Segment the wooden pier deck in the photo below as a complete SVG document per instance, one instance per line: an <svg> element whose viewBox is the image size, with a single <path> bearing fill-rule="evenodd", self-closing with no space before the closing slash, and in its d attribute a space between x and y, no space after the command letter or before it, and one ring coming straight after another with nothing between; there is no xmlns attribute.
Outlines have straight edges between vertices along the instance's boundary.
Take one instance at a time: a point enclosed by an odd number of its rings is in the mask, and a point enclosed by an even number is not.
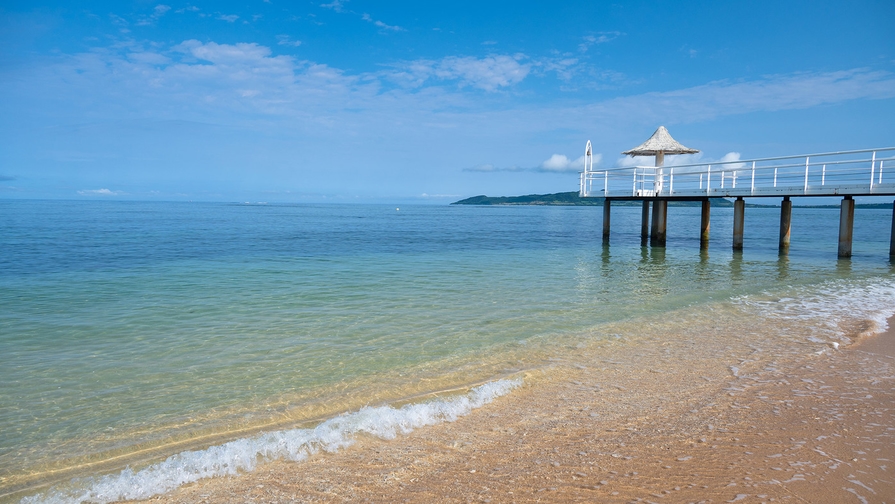
<svg viewBox="0 0 895 504"><path fill-rule="evenodd" d="M641 200L643 204L641 234L643 240L649 239L650 247L665 247L668 200L703 201L700 235L701 247L707 248L710 228L710 198L735 198L732 247L736 250L742 249L745 214L745 198L782 198L779 249L784 254L788 251L790 240L792 197L841 197L838 256L844 258L851 257L855 196L895 196L895 147L707 163L681 164L669 166L627 166L596 170L587 161L580 177L580 197L605 197L603 213L603 240L609 240L612 200ZM890 256L895 256L895 201L893 201L892 235L890 241ZM589 141L585 156L591 156Z"/></svg>

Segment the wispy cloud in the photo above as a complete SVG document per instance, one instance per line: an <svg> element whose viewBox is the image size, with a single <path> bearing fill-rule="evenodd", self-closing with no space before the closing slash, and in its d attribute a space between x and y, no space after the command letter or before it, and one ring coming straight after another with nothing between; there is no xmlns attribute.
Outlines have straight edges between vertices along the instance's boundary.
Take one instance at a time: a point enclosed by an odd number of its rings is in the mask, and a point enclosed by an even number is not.
<svg viewBox="0 0 895 504"><path fill-rule="evenodd" d="M143 17L139 20L136 24L140 26L145 26L152 25L168 12L171 8L169 5L159 4L154 7L153 12L149 16Z"/></svg>
<svg viewBox="0 0 895 504"><path fill-rule="evenodd" d="M278 45L297 47L301 45L303 41L297 40L292 40L289 35L282 34L284 35L277 35Z"/></svg>
<svg viewBox="0 0 895 504"><path fill-rule="evenodd" d="M228 15L220 14L217 18L217 19L232 23L239 19L239 16L234 14Z"/></svg>
<svg viewBox="0 0 895 504"><path fill-rule="evenodd" d="M588 49L594 45L606 43L611 41L623 35L623 33L618 31L610 31L608 32L599 32L595 34L588 35L583 37L581 42L578 47L579 51L583 53L588 51Z"/></svg>
<svg viewBox="0 0 895 504"><path fill-rule="evenodd" d="M420 87L432 80L458 80L460 87L470 86L488 91L492 91L519 83L531 72L531 64L519 62L525 59L525 55L495 55L482 58L468 57L447 57L441 60L418 60L395 66L397 70L383 74L389 79L411 87Z"/></svg>
<svg viewBox="0 0 895 504"><path fill-rule="evenodd" d="M325 4L320 4L320 7L331 9L338 13L344 12L344 4L346 0L333 0L332 2Z"/></svg>
<svg viewBox="0 0 895 504"><path fill-rule="evenodd" d="M365 13L362 16L362 20L373 23L376 26L384 30L391 31L406 31L403 27L390 25L378 20L374 20L369 14Z"/></svg>
<svg viewBox="0 0 895 504"><path fill-rule="evenodd" d="M515 166L498 167L494 165L490 164L483 164L475 166L464 168L463 171L472 172L481 172L485 173L494 172L519 172L526 171L526 169L521 167Z"/></svg>
<svg viewBox="0 0 895 504"><path fill-rule="evenodd" d="M120 191L115 191L105 188L90 190L81 190L77 191L78 194L84 196L107 196L124 195L127 193Z"/></svg>
<svg viewBox="0 0 895 504"><path fill-rule="evenodd" d="M464 168L463 171L488 173L491 172L529 172L558 173L579 172L583 169L585 157L583 156L573 160L567 156L560 154L553 154L550 158L533 167L511 166L507 166L499 167L492 164L485 164ZM594 164L598 165L602 157L600 154L594 154Z"/></svg>
<svg viewBox="0 0 895 504"><path fill-rule="evenodd" d="M692 122L712 119L720 116L742 114L759 111L772 111L802 109L824 104L857 99L882 99L895 97L895 75L889 72L864 69L853 69L844 71L767 76L763 79L747 81L715 81L703 85L666 92L654 92L609 100L588 107L588 114L601 115L608 120L623 116L627 117L636 116L651 124L672 116L679 122Z"/></svg>

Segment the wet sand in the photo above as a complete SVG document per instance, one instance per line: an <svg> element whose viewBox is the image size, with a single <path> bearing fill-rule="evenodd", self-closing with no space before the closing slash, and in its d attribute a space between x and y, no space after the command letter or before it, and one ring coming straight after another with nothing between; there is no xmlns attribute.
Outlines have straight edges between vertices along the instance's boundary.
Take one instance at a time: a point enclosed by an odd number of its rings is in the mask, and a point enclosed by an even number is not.
<svg viewBox="0 0 895 504"><path fill-rule="evenodd" d="M320 453L301 463L272 462L248 474L200 481L149 501L174 503L323 502L894 502L895 492L895 330L868 337L866 325L857 324L837 351L828 343L782 336L802 329L794 322L752 333L742 319L714 313L702 323L670 328L666 322L642 326L641 334L565 351L540 369L526 373L524 387L454 422L424 428L393 440L367 438L337 453ZM670 330L674 338L662 338Z"/></svg>

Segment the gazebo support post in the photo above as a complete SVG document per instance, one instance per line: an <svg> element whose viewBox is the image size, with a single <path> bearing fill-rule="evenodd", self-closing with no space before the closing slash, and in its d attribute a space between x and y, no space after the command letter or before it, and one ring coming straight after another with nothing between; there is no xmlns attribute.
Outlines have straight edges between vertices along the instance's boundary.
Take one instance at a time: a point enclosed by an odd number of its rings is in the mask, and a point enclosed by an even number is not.
<svg viewBox="0 0 895 504"><path fill-rule="evenodd" d="M745 202L742 197L738 197L734 204L733 242L733 249L738 251L743 249L744 217Z"/></svg>
<svg viewBox="0 0 895 504"><path fill-rule="evenodd" d="M711 207L709 198L702 199L701 218L700 245L700 250L708 249L709 245L710 223L710 213Z"/></svg>
<svg viewBox="0 0 895 504"><path fill-rule="evenodd" d="M789 196L785 196L781 204L779 243L779 254L784 255L788 254L791 236L791 224L792 202Z"/></svg>

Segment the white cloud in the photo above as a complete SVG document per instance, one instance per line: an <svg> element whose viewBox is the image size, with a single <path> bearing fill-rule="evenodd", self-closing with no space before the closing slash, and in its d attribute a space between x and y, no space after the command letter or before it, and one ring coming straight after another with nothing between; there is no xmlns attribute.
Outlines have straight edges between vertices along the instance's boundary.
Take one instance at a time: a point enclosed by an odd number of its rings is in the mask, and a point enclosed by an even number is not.
<svg viewBox="0 0 895 504"><path fill-rule="evenodd" d="M158 17L156 18L160 17L172 8L170 6L162 4L160 4L155 6L153 16Z"/></svg>
<svg viewBox="0 0 895 504"><path fill-rule="evenodd" d="M717 162L721 163L726 163L724 168L735 169L741 169L746 165L743 163L737 163L734 161L738 161L742 158L739 152L730 152L726 154Z"/></svg>
<svg viewBox="0 0 895 504"><path fill-rule="evenodd" d="M541 163L538 168L539 171L552 172L579 172L583 170L585 159L585 155L571 161L567 156L559 154L553 154L550 158ZM594 154L593 159L594 165L598 165L602 158L602 154Z"/></svg>
<svg viewBox="0 0 895 504"><path fill-rule="evenodd" d="M92 190L81 190L77 191L78 194L84 196L106 196L122 195L127 194L121 191L115 191L104 188L100 189Z"/></svg>
<svg viewBox="0 0 895 504"><path fill-rule="evenodd" d="M234 14L228 15L220 14L217 19L225 21L232 23L239 19L239 16Z"/></svg>

